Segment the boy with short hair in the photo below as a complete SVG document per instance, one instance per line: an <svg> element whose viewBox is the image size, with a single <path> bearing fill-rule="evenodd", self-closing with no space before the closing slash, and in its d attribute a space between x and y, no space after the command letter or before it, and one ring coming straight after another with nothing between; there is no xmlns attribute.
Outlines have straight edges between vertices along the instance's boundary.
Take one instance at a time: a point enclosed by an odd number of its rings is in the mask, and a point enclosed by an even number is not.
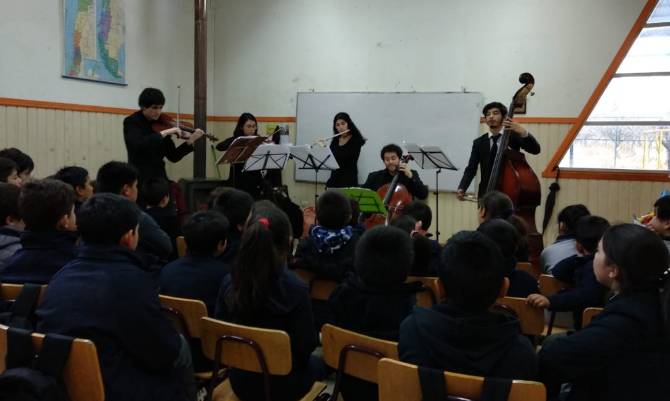
<svg viewBox="0 0 670 401"><path fill-rule="evenodd" d="M645 225L657 234L662 238L669 250L670 250L670 195L666 195L658 199L654 204L654 215L650 221Z"/></svg>
<svg viewBox="0 0 670 401"><path fill-rule="evenodd" d="M533 379L537 372L537 363L534 350L529 340L520 334L520 325L516 318L489 310L499 296L504 296L509 284L502 259L502 255L495 243L479 232L461 231L450 238L445 246L439 267L439 276L443 283L447 300L428 309L416 307L401 325L398 349L400 360L432 368L473 375L517 379Z"/></svg>
<svg viewBox="0 0 670 401"><path fill-rule="evenodd" d="M20 190L17 186L6 183L0 183L0 271L2 271L8 260L21 248L20 233L24 230L25 226L19 212L18 205Z"/></svg>
<svg viewBox="0 0 670 401"><path fill-rule="evenodd" d="M73 189L76 195L75 204L75 214L77 214L81 205L93 195L93 189L88 171L85 168L77 166L67 166L60 169L52 178L58 180L62 181L70 185Z"/></svg>
<svg viewBox="0 0 670 401"><path fill-rule="evenodd" d="M194 399L190 354L186 344L162 313L155 282L142 266L143 262L133 251L139 242L138 208L128 199L115 194L104 193L95 195L81 207L79 230L84 243L77 257L54 276L36 313L38 317L37 330L90 339L96 344L105 390L105 399L109 401L136 400L167 400L182 401Z"/></svg>
<svg viewBox="0 0 670 401"><path fill-rule="evenodd" d="M70 186L58 180L45 179L27 182L22 188L19 197L19 213L25 224L25 230L21 235L21 241L22 249L18 250L9 260L4 268L0 273L0 281L10 283L24 283L47 284L53 275L68 262L76 256L77 227L74 212L74 192Z"/></svg>
<svg viewBox="0 0 670 401"><path fill-rule="evenodd" d="M598 282L594 273L593 262L598 243L609 226L609 221L599 216L584 216L578 220L576 231L576 249L578 254L565 259L552 268L552 275L559 280L572 286L572 287L548 297L540 294L532 294L528 296L527 301L532 306L558 312L565 311L573 312L576 330L581 328L581 318L583 310L588 307L600 307L604 305L607 288Z"/></svg>
<svg viewBox="0 0 670 401"><path fill-rule="evenodd" d="M34 163L32 158L27 154L16 148L7 148L0 150L0 157L8 158L12 160L16 163L17 167L17 171L18 175L22 182L28 182L31 178L31 174L34 169Z"/></svg>
<svg viewBox="0 0 670 401"><path fill-rule="evenodd" d="M22 182L18 174L18 167L14 161L8 158L0 157L0 182L7 183L20 187Z"/></svg>
<svg viewBox="0 0 670 401"><path fill-rule="evenodd" d="M348 271L353 271L355 249L359 236L354 231L350 224L351 214L351 206L348 198L339 192L330 190L325 192L318 198L316 210L316 218L317 224L310 228L308 237L300 241L297 249L292 267L307 270L315 273L320 278L338 281L342 280Z"/></svg>
<svg viewBox="0 0 670 401"><path fill-rule="evenodd" d="M127 163L115 161L110 161L102 166L98 171L96 182L98 193L107 193L120 194L131 201L136 204L138 195L138 175L137 171L134 167ZM172 245L169 237L147 213L137 208L139 225L142 235L137 250L140 252L153 255L161 260L167 260L172 252Z"/></svg>
<svg viewBox="0 0 670 401"><path fill-rule="evenodd" d="M146 180L142 188L142 196L145 205L144 210L159 226L171 239L173 250L169 260L175 260L178 256L176 250L176 238L181 235L180 222L175 208L170 206L170 184L168 180L163 178L151 178Z"/></svg>
<svg viewBox="0 0 670 401"><path fill-rule="evenodd" d="M582 204L568 205L560 211L557 217L559 234L554 243L543 249L540 256L540 267L544 273L550 273L555 265L562 260L577 254L575 239L575 233L578 221L581 217L590 215L589 210Z"/></svg>
<svg viewBox="0 0 670 401"><path fill-rule="evenodd" d="M229 228L227 249L220 255L219 259L223 262L228 264L232 264L236 257L242 233L251 215L254 208L254 199L246 192L236 189L231 188L220 192L213 202L213 209L222 213L228 220L229 224Z"/></svg>

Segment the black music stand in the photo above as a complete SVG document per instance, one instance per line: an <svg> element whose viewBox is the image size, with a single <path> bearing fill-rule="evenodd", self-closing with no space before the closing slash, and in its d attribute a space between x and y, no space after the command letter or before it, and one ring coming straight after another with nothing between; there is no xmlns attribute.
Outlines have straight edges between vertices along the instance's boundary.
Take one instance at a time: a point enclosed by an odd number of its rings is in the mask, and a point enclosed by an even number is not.
<svg viewBox="0 0 670 401"><path fill-rule="evenodd" d="M314 180L315 188L315 206L318 199L318 173L323 170L330 171L339 169L339 165L336 160L329 147L319 147L321 146L312 147L309 145L304 145L302 146L294 146L290 148L290 154L293 159L299 161L298 169L305 170L314 170L315 172Z"/></svg>
<svg viewBox="0 0 670 401"><path fill-rule="evenodd" d="M289 147L285 145L269 144L260 144L246 160L243 171L263 171L277 169L282 170L289 157L290 152Z"/></svg>
<svg viewBox="0 0 670 401"><path fill-rule="evenodd" d="M256 148L266 140L266 137L256 136L240 136L233 141L228 148L219 158L216 162L217 166L221 164L229 163L231 166L229 177L232 176L233 187L235 187L235 174L233 170L233 164L245 163L248 158L252 155Z"/></svg>
<svg viewBox="0 0 670 401"><path fill-rule="evenodd" d="M435 176L436 185L434 194L435 196L435 206L436 210L435 227L436 239L439 244L439 200L438 196L439 192L439 180L438 176L441 172L442 169L453 170L458 170L438 146L424 146L420 147L413 143L404 143L405 147L407 151L413 158L416 163L423 169L436 169Z"/></svg>

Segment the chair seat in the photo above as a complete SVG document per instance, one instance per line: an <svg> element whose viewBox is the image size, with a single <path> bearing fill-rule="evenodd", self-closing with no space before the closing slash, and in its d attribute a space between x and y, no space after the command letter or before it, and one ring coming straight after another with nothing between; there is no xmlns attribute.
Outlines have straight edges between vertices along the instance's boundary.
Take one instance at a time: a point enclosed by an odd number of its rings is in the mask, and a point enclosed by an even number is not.
<svg viewBox="0 0 670 401"><path fill-rule="evenodd" d="M241 401L234 393L231 386L229 379L226 379L214 389L212 400L215 401ZM311 401L315 399L319 394L325 390L327 386L325 383L316 381L313 385L309 392L300 400L303 401Z"/></svg>

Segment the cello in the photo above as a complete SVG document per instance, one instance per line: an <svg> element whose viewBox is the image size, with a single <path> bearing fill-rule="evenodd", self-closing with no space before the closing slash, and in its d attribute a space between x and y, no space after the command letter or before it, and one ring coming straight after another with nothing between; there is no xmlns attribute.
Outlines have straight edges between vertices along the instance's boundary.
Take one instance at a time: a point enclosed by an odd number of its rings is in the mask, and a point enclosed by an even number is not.
<svg viewBox="0 0 670 401"><path fill-rule="evenodd" d="M382 200L387 210L386 216L379 214L374 214L368 218L365 222L366 229L370 229L374 226L381 224L388 225L402 210L406 204L412 202L413 198L408 189L402 184L398 183L400 176L402 172L398 170L394 176L391 182L382 186L376 191ZM404 155L400 157L400 162L407 163L414 158L410 155Z"/></svg>
<svg viewBox="0 0 670 401"><path fill-rule="evenodd" d="M542 236L537 231L535 220L535 208L541 204L541 191L539 179L527 162L524 153L508 148L510 138L512 134L511 129L506 128L499 139L500 143L495 157L487 187L486 192L497 190L508 195L512 201L515 208L515 214L523 220L528 229L528 243L530 255L529 259L535 271L539 273L539 256L543 248ZM533 88L535 83L534 77L529 73L525 72L520 75L519 80L523 85L514 95L509 107L507 117L512 118L516 110L525 110L526 104L526 98Z"/></svg>

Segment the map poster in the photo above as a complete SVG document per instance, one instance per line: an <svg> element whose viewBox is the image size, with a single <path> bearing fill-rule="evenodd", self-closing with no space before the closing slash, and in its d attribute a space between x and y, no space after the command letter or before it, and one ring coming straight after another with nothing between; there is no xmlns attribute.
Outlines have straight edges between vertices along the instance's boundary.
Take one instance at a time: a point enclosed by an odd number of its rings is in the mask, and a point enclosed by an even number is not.
<svg viewBox="0 0 670 401"><path fill-rule="evenodd" d="M123 0L63 0L64 8L64 57L63 76L73 78L126 85L125 21Z"/></svg>

